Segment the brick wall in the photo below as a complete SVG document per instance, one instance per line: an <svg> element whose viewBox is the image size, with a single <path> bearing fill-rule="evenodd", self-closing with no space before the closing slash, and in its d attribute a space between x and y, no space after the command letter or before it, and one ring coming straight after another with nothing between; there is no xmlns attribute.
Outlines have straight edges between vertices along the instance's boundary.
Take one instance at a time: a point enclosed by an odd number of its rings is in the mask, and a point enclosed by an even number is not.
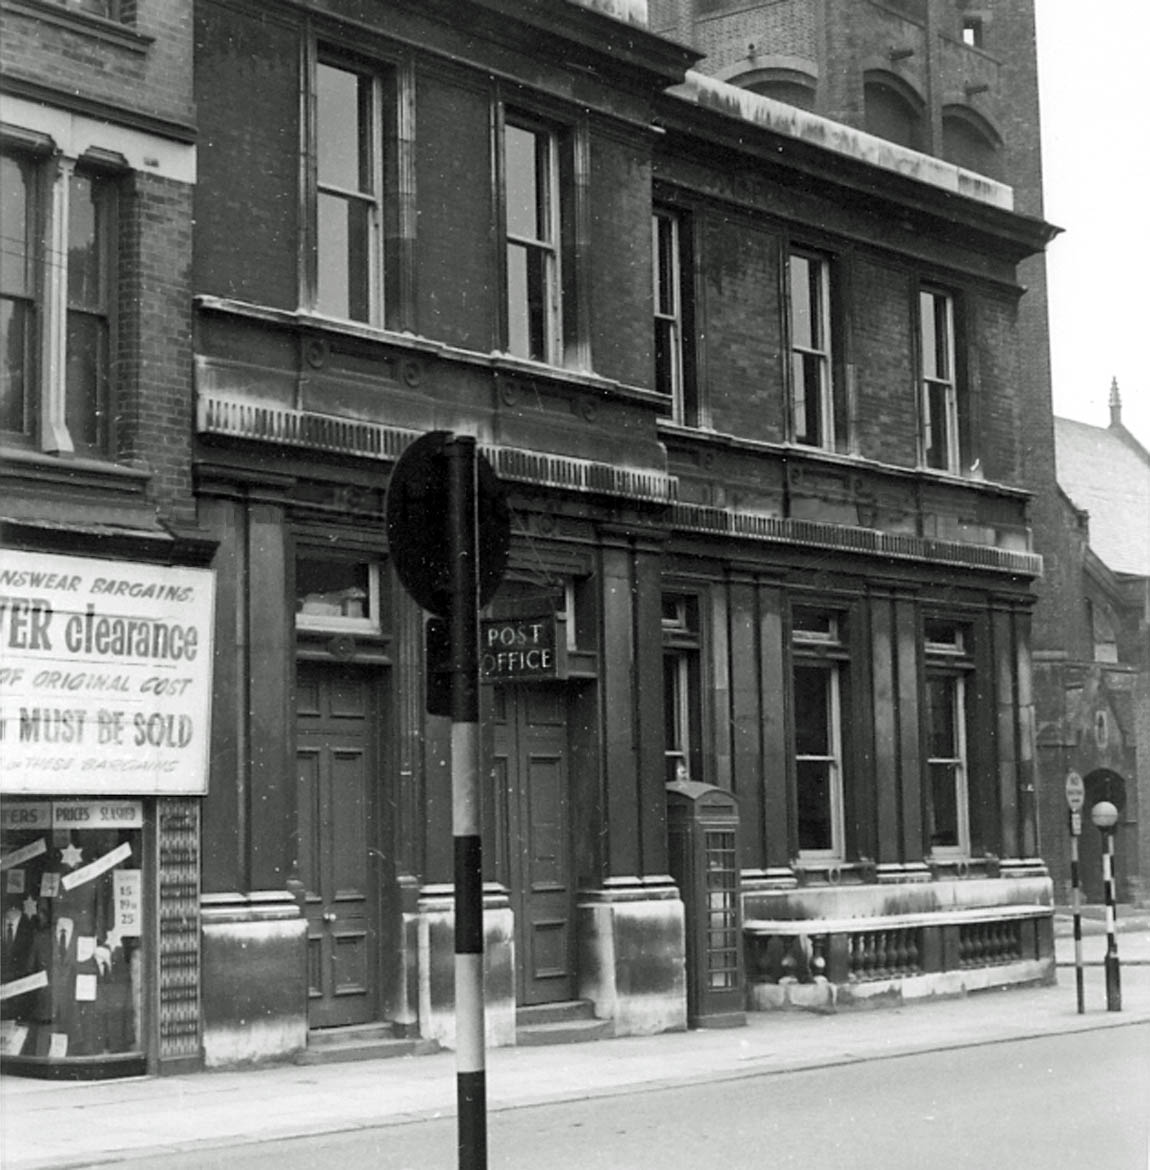
<svg viewBox="0 0 1150 1170"><path fill-rule="evenodd" d="M593 140L590 171L591 319L593 365L597 373L631 384L650 385L653 371L652 341L651 222L651 181L649 160L632 144L602 135Z"/></svg>
<svg viewBox="0 0 1150 1170"><path fill-rule="evenodd" d="M124 192L119 268L120 288L117 388L117 455L120 460L152 470L151 493L163 515L185 522L192 518L190 444L192 412L192 365L190 284L192 191L190 186L138 173L130 190Z"/></svg>
<svg viewBox="0 0 1150 1170"><path fill-rule="evenodd" d="M11 79L26 79L73 95L165 119L190 123L194 115L192 92L191 0L138 0L134 21L124 22L124 35L117 35L103 23L63 9L51 20L5 8L0 16L0 70Z"/></svg>
<svg viewBox="0 0 1150 1170"><path fill-rule="evenodd" d="M198 6L196 36L198 106L202 126L210 127L211 141L200 151L196 197L196 292L231 297L293 310L299 305L298 259L299 143L299 49L297 32L256 16L248 17L217 4L203 3ZM244 94L243 117L236 116L236 94Z"/></svg>
<svg viewBox="0 0 1150 1170"><path fill-rule="evenodd" d="M705 221L701 261L705 312L702 324L706 357L703 373L703 395L710 401L713 425L720 431L758 440L781 441L784 437L785 414L779 262L780 239L745 220L713 215Z"/></svg>
<svg viewBox="0 0 1150 1170"><path fill-rule="evenodd" d="M909 274L903 270L860 257L854 268L852 342L856 373L859 453L865 457L903 466L914 466L917 452L916 389L912 325L914 318Z"/></svg>
<svg viewBox="0 0 1150 1170"><path fill-rule="evenodd" d="M708 72L727 75L733 70L755 68L755 57L770 56L796 57L816 62L819 56L819 25L816 0L776 0L774 2L706 16L697 20L692 45L708 56L704 66Z"/></svg>
<svg viewBox="0 0 1150 1170"><path fill-rule="evenodd" d="M967 319L966 339L970 363L968 382L970 393L978 399L972 406L979 421L978 454L981 459L983 474L992 481L1016 483L1022 473L1019 464L1019 436L1023 421L1018 392L1017 317L1014 302L982 296L970 296L965 299Z"/></svg>
<svg viewBox="0 0 1150 1170"><path fill-rule="evenodd" d="M492 299L498 260L497 244L492 228L495 215L491 177L490 98L486 88L454 84L422 71L417 80L418 141L415 159L419 214L416 249L417 332L456 345L485 352L496 347L498 317ZM468 199L458 197L466 190Z"/></svg>

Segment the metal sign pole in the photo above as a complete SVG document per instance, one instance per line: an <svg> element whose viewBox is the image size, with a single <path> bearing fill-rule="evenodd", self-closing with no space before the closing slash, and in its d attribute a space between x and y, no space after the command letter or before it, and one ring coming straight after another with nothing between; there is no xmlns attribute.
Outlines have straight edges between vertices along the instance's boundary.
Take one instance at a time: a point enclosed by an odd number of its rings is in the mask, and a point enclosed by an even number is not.
<svg viewBox="0 0 1150 1170"><path fill-rule="evenodd" d="M457 1052L458 1158L459 1170L487 1170L483 905L480 794L479 694L476 445L474 437L457 435L444 446L448 471L448 528L452 557L450 618L452 671L451 701L454 864L456 1044Z"/></svg>
<svg viewBox="0 0 1150 1170"><path fill-rule="evenodd" d="M1114 856L1114 827L1103 828L1104 846L1103 869L1105 892L1107 947L1104 964L1107 1001L1107 1008L1111 1011L1121 1011L1121 998L1120 975L1116 933L1116 898Z"/></svg>
<svg viewBox="0 0 1150 1170"><path fill-rule="evenodd" d="M400 581L418 604L435 616L426 627L427 709L430 714L452 718L452 821L455 869L455 985L459 1170L487 1170L485 1050L484 949L480 793L479 680L478 612L496 592L507 564L510 539L510 514L503 488L473 438L434 430L415 440L398 459L387 489L387 532L392 559Z"/></svg>
<svg viewBox="0 0 1150 1170"><path fill-rule="evenodd" d="M1078 1014L1084 1014L1085 1007L1084 994L1084 972L1082 942L1082 927L1079 852L1079 836L1081 832L1081 812L1072 809L1069 813L1071 840L1071 870L1073 929L1076 979L1077 1007Z"/></svg>
<svg viewBox="0 0 1150 1170"><path fill-rule="evenodd" d="M1071 770L1066 776L1065 791L1069 813L1069 824L1071 844L1071 872L1073 925L1076 977L1077 1007L1078 1014L1083 1014L1085 1009L1084 996L1084 970L1082 950L1082 929L1079 857L1079 839L1082 828L1082 810L1085 798L1085 787L1081 775Z"/></svg>

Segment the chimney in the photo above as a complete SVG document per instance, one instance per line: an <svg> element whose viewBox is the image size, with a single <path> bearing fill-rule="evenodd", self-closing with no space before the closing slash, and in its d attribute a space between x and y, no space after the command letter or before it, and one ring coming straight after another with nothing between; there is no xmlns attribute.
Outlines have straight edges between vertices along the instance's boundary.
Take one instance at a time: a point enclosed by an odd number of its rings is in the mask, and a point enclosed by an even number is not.
<svg viewBox="0 0 1150 1170"><path fill-rule="evenodd" d="M1116 376L1112 378L1109 398L1110 424L1110 428L1120 428L1122 425L1121 412L1121 399Z"/></svg>

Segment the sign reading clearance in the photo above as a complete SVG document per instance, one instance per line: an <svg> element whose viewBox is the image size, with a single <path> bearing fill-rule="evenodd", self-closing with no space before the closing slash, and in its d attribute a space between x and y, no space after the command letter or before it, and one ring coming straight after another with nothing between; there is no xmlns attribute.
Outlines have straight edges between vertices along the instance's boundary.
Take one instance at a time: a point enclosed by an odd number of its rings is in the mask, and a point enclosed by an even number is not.
<svg viewBox="0 0 1150 1170"><path fill-rule="evenodd" d="M197 795L206 793L212 683L213 571L2 550L0 554L0 791L9 794Z"/></svg>

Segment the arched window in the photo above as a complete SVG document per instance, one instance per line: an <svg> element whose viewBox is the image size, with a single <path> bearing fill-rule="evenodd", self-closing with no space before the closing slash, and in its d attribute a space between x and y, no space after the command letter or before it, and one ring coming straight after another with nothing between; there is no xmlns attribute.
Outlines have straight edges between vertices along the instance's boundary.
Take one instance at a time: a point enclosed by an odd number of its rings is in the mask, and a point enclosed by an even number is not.
<svg viewBox="0 0 1150 1170"><path fill-rule="evenodd" d="M730 83L754 93L808 111L816 109L817 78L799 68L774 66L757 68L726 78Z"/></svg>
<svg viewBox="0 0 1150 1170"><path fill-rule="evenodd" d="M784 78L776 78L759 81L744 87L755 93L808 111L813 111L815 104L815 90L813 85Z"/></svg>
<svg viewBox="0 0 1150 1170"><path fill-rule="evenodd" d="M1001 139L986 120L975 111L963 106L944 107L942 121L943 142L942 157L948 161L997 181L1002 179Z"/></svg>
<svg viewBox="0 0 1150 1170"><path fill-rule="evenodd" d="M914 150L923 150L925 146L923 122L923 103L911 87L895 76L873 73L864 78L865 128L869 133Z"/></svg>

